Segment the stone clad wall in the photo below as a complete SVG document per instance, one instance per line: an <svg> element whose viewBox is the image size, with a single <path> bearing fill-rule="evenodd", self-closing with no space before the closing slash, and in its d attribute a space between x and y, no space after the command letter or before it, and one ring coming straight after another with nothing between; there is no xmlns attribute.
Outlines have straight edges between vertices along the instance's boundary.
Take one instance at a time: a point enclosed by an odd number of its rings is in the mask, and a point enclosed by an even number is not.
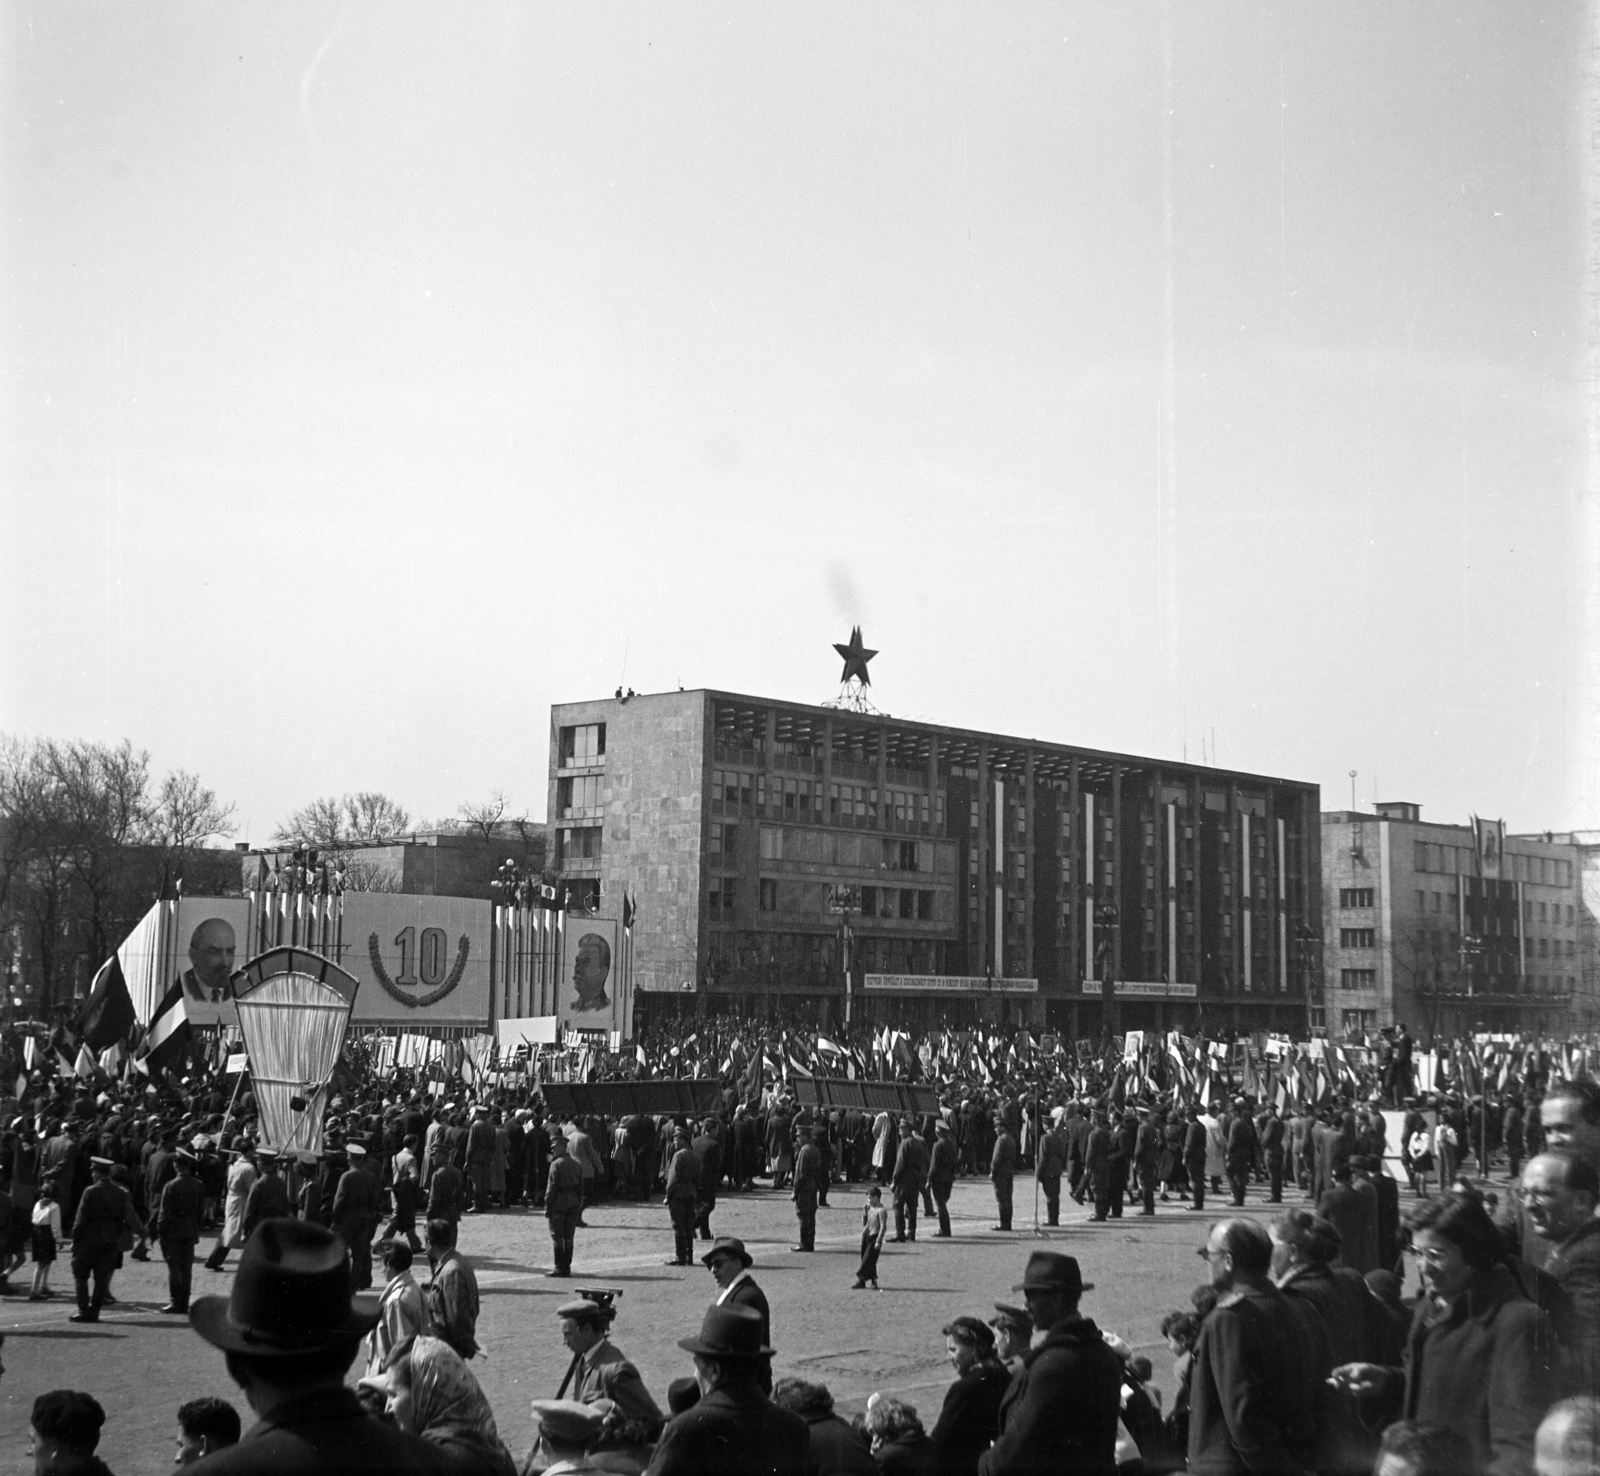
<svg viewBox="0 0 1600 1476"><path fill-rule="evenodd" d="M683 981L697 982L702 896L703 793L708 721L706 693L696 691L643 695L602 705L609 707L602 870L606 915L620 916L624 890L632 894L638 907L634 933L634 980L636 992L678 992Z"/></svg>

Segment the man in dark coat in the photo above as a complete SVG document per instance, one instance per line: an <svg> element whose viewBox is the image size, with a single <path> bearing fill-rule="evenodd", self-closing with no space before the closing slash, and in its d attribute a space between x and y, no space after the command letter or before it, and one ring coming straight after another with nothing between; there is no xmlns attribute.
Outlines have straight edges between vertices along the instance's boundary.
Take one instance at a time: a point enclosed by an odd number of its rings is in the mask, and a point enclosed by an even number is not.
<svg viewBox="0 0 1600 1476"><path fill-rule="evenodd" d="M720 1140L714 1133L715 1121L709 1118L704 1121L702 1133L694 1139L691 1146L699 1165L699 1180L694 1220L694 1228L704 1241L713 1239L709 1218L715 1209L719 1182L722 1172L723 1152Z"/></svg>
<svg viewBox="0 0 1600 1476"><path fill-rule="evenodd" d="M376 1178L366 1167L367 1155L364 1145L352 1143L346 1148L350 1166L341 1176L337 1185L331 1215L331 1227L344 1239L351 1252L353 1283L357 1291L368 1290L372 1283L371 1243L380 1218L379 1190Z"/></svg>
<svg viewBox="0 0 1600 1476"><path fill-rule="evenodd" d="M1088 1138L1091 1132L1091 1124L1076 1101L1068 1104L1064 1121L1064 1129L1068 1143L1067 1178L1070 1190L1075 1201L1081 1204L1087 1191L1084 1179Z"/></svg>
<svg viewBox="0 0 1600 1476"><path fill-rule="evenodd" d="M169 1302L160 1311L171 1314L188 1314L195 1247L200 1235L204 1191L194 1172L196 1160L186 1149L176 1155L176 1174L163 1189L156 1218L156 1234L168 1268Z"/></svg>
<svg viewBox="0 0 1600 1476"><path fill-rule="evenodd" d="M1235 1103L1234 1115L1228 1127L1226 1159L1226 1171L1232 1191L1234 1206L1244 1205L1251 1171L1257 1155L1259 1141L1255 1126L1250 1117L1245 1102L1241 1099Z"/></svg>
<svg viewBox="0 0 1600 1476"><path fill-rule="evenodd" d="M1112 1156L1115 1149L1115 1139L1104 1111L1096 1111L1094 1125L1088 1139L1085 1158L1084 1181L1089 1187L1094 1199L1094 1220L1100 1222L1106 1221L1111 1202Z"/></svg>
<svg viewBox="0 0 1600 1476"><path fill-rule="evenodd" d="M999 1222L993 1229L1008 1232L1012 1229L1013 1200L1013 1181L1018 1154L1017 1140L1006 1128L1004 1118L997 1114L995 1118L996 1138L990 1162L990 1174L997 1206Z"/></svg>
<svg viewBox="0 0 1600 1476"><path fill-rule="evenodd" d="M952 1234L948 1206L958 1168L958 1154L951 1126L942 1120L935 1124L936 1137L930 1154L929 1183L939 1221L939 1229L934 1233L936 1238L949 1238Z"/></svg>
<svg viewBox="0 0 1600 1476"><path fill-rule="evenodd" d="M213 1296L198 1298L190 1317L197 1333L226 1355L228 1372L259 1419L237 1443L215 1452L190 1469L217 1476L359 1476L405 1472L425 1476L443 1476L452 1468L439 1447L370 1417L343 1381L361 1346L361 1339L378 1321L375 1301L352 1297L345 1246L331 1230L301 1220L267 1220L245 1244L231 1298Z"/></svg>
<svg viewBox="0 0 1600 1476"><path fill-rule="evenodd" d="M262 1173L251 1187L246 1203L242 1226L243 1235L246 1241L263 1220L290 1217L292 1212L287 1185L280 1172L280 1158L264 1151L260 1157Z"/></svg>
<svg viewBox="0 0 1600 1476"><path fill-rule="evenodd" d="M1075 1476L1114 1476L1122 1362L1105 1343L1097 1326L1078 1311L1083 1292L1092 1288L1083 1282L1077 1259L1056 1252L1036 1251L1029 1258L1023 1281L1013 1289L1022 1290L1033 1322L1046 1336L1026 1353L1021 1371L1012 1379L999 1408L999 1436L978 1462L979 1476L1031 1476L1035 1473L1070 1472Z"/></svg>
<svg viewBox="0 0 1600 1476"><path fill-rule="evenodd" d="M1141 1215L1154 1217L1159 1164L1163 1141L1162 1128L1153 1109L1146 1107L1138 1127L1134 1144L1133 1159L1142 1200Z"/></svg>
<svg viewBox="0 0 1600 1476"><path fill-rule="evenodd" d="M1585 1391L1600 1390L1600 1221L1594 1217L1600 1195L1600 1176L1592 1163L1565 1152L1547 1152L1530 1159L1522 1175L1522 1199L1536 1234L1553 1248L1542 1270L1560 1289L1552 1317L1564 1349L1573 1387Z"/></svg>
<svg viewBox="0 0 1600 1476"><path fill-rule="evenodd" d="M823 1168L820 1153L808 1131L803 1134L798 1151L794 1154L794 1175L791 1197L794 1202L799 1228L799 1244L790 1249L797 1252L813 1252L815 1248L815 1231L817 1204L823 1181Z"/></svg>
<svg viewBox="0 0 1600 1476"><path fill-rule="evenodd" d="M686 1132L680 1128L673 1138L673 1152L666 1175L665 1200L674 1234L674 1256L667 1264L686 1266L691 1264L696 1217L700 1193L700 1161L690 1145Z"/></svg>
<svg viewBox="0 0 1600 1476"><path fill-rule="evenodd" d="M494 1156L496 1135L485 1107L474 1108L473 1119L468 1129L465 1149L467 1164L467 1172L472 1192L469 1213L481 1213L489 1208L491 1167Z"/></svg>
<svg viewBox="0 0 1600 1476"><path fill-rule="evenodd" d="M1275 1105L1269 1105L1265 1119L1260 1130L1260 1142L1269 1182L1269 1203L1281 1203L1286 1142L1286 1129Z"/></svg>
<svg viewBox="0 0 1600 1476"><path fill-rule="evenodd" d="M582 1198L582 1169L565 1151L559 1127L552 1125L549 1134L548 1170L543 1195L544 1209L552 1242L554 1265L547 1277L569 1278L575 1246L575 1232L581 1216ZM535 1134L542 1140L545 1134Z"/></svg>
<svg viewBox="0 0 1600 1476"><path fill-rule="evenodd" d="M456 1224L461 1218L466 1190L465 1178L461 1170L452 1163L445 1161L436 1166L431 1176L425 1218L429 1220L444 1218Z"/></svg>
<svg viewBox="0 0 1600 1476"><path fill-rule="evenodd" d="M97 1156L91 1158L92 1181L82 1196L70 1231L73 1244L71 1263L76 1289L78 1310L69 1320L76 1322L97 1322L117 1263L123 1230L142 1237L145 1228L134 1210L130 1196L111 1179L112 1160ZM94 1278L92 1295L90 1289L90 1275Z"/></svg>
<svg viewBox="0 0 1600 1476"><path fill-rule="evenodd" d="M1352 1160L1352 1167L1359 1178L1371 1185L1376 1200L1378 1269L1394 1271L1401 1255L1399 1188L1395 1180L1385 1171L1381 1160L1366 1155Z"/></svg>
<svg viewBox="0 0 1600 1476"><path fill-rule="evenodd" d="M1332 1170L1333 1182L1318 1202L1317 1213L1336 1227L1341 1237L1343 1263L1364 1276L1370 1270L1378 1269L1377 1242L1376 1195L1368 1185L1369 1195L1359 1194L1352 1185L1352 1169L1348 1159L1337 1160Z"/></svg>
<svg viewBox="0 0 1600 1476"><path fill-rule="evenodd" d="M808 1429L810 1470L820 1476L880 1476L881 1469L871 1454L866 1442L851 1425L835 1414L832 1396L826 1386L793 1376L777 1380L772 1391L773 1403L805 1420Z"/></svg>
<svg viewBox="0 0 1600 1476"><path fill-rule="evenodd" d="M1205 1126L1199 1119L1198 1107L1189 1107L1188 1112L1188 1124L1185 1136L1183 1154L1186 1173L1192 1190L1192 1209L1203 1210L1206 1180L1207 1134Z"/></svg>
<svg viewBox="0 0 1600 1476"><path fill-rule="evenodd" d="M919 1199L927 1181L931 1158L926 1145L915 1133L910 1119L903 1119L900 1124L898 1145L891 1180L894 1196L896 1242L915 1241Z"/></svg>
<svg viewBox="0 0 1600 1476"><path fill-rule="evenodd" d="M699 1337L679 1340L679 1345L693 1355L701 1400L668 1423L647 1469L647 1476L803 1476L809 1466L809 1430L804 1420L774 1405L762 1388L761 1370L770 1365L771 1347L760 1343L760 1318L747 1306L712 1306L705 1315ZM796 1178L800 1172L800 1157L817 1151L809 1141L796 1158Z"/></svg>
<svg viewBox="0 0 1600 1476"><path fill-rule="evenodd" d="M1190 1405L1189 1470L1197 1476L1233 1476L1248 1471L1290 1476L1302 1470L1315 1438L1315 1397L1299 1320L1269 1276L1274 1244L1264 1228L1252 1220L1236 1219L1214 1222L1204 1248L1212 1287L1220 1294L1216 1307L1203 1321L1188 1382Z"/></svg>

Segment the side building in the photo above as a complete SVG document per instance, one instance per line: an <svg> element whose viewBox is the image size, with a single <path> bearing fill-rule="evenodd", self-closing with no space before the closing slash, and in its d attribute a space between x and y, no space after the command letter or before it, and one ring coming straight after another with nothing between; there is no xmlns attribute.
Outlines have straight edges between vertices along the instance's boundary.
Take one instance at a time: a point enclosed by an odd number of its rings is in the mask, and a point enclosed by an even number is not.
<svg viewBox="0 0 1600 1476"><path fill-rule="evenodd" d="M1318 788L1309 784L888 718L877 714L699 690L555 705L551 710L549 818L553 860L579 902L620 918L625 893L636 907L632 952L637 1023L643 1028L676 1011L744 1014L803 1006L814 1019L894 1019L914 1026L1005 1018L1082 1037L1137 1028L1304 1030L1320 989L1315 944L1322 933Z"/></svg>
<svg viewBox="0 0 1600 1476"><path fill-rule="evenodd" d="M1378 803L1373 814L1341 810L1322 815L1322 872L1326 926L1324 957L1328 1029L1335 1034L1371 1031L1402 1021L1421 1039L1477 1030L1564 1033L1578 1021L1583 901L1580 845L1557 836L1502 835L1498 827L1424 823L1416 803Z"/></svg>

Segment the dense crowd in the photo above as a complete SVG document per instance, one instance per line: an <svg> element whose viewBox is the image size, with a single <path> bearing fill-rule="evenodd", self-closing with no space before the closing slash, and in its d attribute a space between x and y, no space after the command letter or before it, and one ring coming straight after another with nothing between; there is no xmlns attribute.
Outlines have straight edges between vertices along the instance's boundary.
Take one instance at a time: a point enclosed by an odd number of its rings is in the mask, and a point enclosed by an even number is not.
<svg viewBox="0 0 1600 1476"><path fill-rule="evenodd" d="M1594 1471L1600 1420L1600 1090L1585 1079L1510 1080L1504 1093L1406 1095L1384 1115L1382 1085L1309 1104L1239 1095L1225 1105L1169 1093L1083 1092L1084 1078L938 1082L940 1109L922 1118L807 1107L775 1082L747 1094L736 1072L705 1117L555 1118L537 1088L510 1077L475 1093L400 1076L348 1079L330 1107L322 1153L277 1154L259 1144L253 1099L204 1072L182 1083L90 1082L64 1073L35 1083L0 1133L0 1291L49 1301L57 1250L70 1261L75 1322L99 1319L124 1256L165 1260L169 1302L220 1354L255 1424L223 1401L198 1401L179 1412L180 1457L219 1471L451 1470L459 1473L776 1471L925 1473L1094 1472L1544 1473ZM754 1193L759 1179L793 1200L798 1254L809 1251L830 1186L869 1180L855 1287L872 1290L884 1241L948 1236L950 1189L962 1175L989 1180L999 1231L1013 1226L1015 1177L1031 1179L1041 1223L1057 1223L1063 1192L1104 1218L1204 1211L1208 1195L1275 1206L1266 1222L1243 1216L1204 1221L1204 1280L1160 1328L1177 1359L1178 1388L1169 1410L1129 1341L1090 1319L1094 1296L1073 1257L1040 1249L996 1288L992 1313L953 1308L939 1326L955 1377L936 1419L887 1394L850 1422L835 1415L825 1383L773 1374L772 1316L749 1252L714 1227L719 1197ZM672 1264L705 1263L717 1292L698 1332L684 1337L685 1375L656 1393L611 1339L616 1309L605 1295L582 1293L558 1309L572 1364L557 1400L535 1401L531 1421L497 1419L475 1378L478 1283L456 1240L463 1216L530 1207L549 1222L551 1277L572 1276L585 1217L610 1199L665 1199L672 1226ZM97 1471L105 1414L89 1392L46 1394L32 1415L39 1470ZM230 1296L192 1297L193 1265L208 1241L207 1266L239 1256ZM1482 1185L1492 1162L1514 1181L1502 1200ZM1402 1301L1404 1256L1415 1259L1421 1292ZM1385 1159L1401 1163L1413 1203L1407 1213ZM32 1282L10 1285L31 1258Z"/></svg>

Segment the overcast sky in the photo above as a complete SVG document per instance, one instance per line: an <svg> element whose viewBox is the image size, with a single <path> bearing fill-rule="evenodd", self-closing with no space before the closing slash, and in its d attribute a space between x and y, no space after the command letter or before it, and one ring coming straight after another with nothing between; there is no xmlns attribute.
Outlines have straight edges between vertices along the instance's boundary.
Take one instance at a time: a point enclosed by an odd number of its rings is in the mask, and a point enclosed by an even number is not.
<svg viewBox="0 0 1600 1476"><path fill-rule="evenodd" d="M1580 596L1594 524L1585 463L1585 6L1573 3L757 5L17 4L1 10L5 302L0 441L0 726L14 732L133 740L237 802L241 837L261 842L291 807L321 793L380 788L427 818L498 788L543 815L549 703L682 684L816 702L837 693L837 642L862 623L879 707L908 718L1223 765L1320 782L1325 808L1403 797L1437 820L1502 815L1514 830L1600 824L1578 739L1595 717Z"/></svg>

